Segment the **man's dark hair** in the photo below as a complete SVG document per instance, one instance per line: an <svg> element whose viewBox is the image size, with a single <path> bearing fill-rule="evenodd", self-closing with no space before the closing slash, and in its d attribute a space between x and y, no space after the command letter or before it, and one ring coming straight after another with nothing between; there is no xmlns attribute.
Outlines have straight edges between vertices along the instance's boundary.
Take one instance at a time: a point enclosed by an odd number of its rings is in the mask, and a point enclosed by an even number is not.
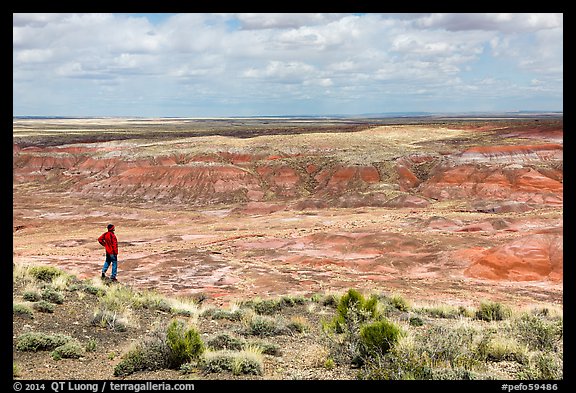
<svg viewBox="0 0 576 393"><path fill-rule="evenodd" d="M107 227L107 229L110 229L114 227L114 225L112 224L108 224Z"/></svg>

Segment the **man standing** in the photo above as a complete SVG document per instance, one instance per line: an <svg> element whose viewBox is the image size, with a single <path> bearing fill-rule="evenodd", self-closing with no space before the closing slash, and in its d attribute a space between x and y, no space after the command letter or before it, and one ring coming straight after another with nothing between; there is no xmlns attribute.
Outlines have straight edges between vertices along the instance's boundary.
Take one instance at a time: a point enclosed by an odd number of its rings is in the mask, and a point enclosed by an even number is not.
<svg viewBox="0 0 576 393"><path fill-rule="evenodd" d="M102 270L102 279L106 279L106 272L111 264L112 268L110 279L115 282L117 281L116 274L117 276L117 265L118 245L117 238L115 234L115 226L112 224L108 224L107 228L107 232L103 233L98 239L98 241L101 245L105 247L106 253L106 258Z"/></svg>

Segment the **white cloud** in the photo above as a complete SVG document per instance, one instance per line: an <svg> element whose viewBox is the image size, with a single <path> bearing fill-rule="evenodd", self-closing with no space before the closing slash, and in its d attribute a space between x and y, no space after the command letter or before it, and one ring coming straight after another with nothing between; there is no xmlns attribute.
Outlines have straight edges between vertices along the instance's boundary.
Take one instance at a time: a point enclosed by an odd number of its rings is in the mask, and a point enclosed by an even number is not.
<svg viewBox="0 0 576 393"><path fill-rule="evenodd" d="M492 31L498 31L508 33L533 32L545 29L563 27L563 14L543 13L539 14L529 13L441 13L438 14L429 14L416 19L415 22L417 26L425 28L440 28L452 31L479 30Z"/></svg>
<svg viewBox="0 0 576 393"><path fill-rule="evenodd" d="M337 20L346 14L305 13L304 13L240 13L234 15L240 24L241 28L249 30L254 29L291 29L306 26L322 25L334 20Z"/></svg>
<svg viewBox="0 0 576 393"><path fill-rule="evenodd" d="M124 102L173 102L176 96L182 111L188 101L191 108L207 96L214 113L234 115L228 111L263 113L279 108L266 107L267 101L284 102L283 113L289 113L291 107L314 111L316 100L324 108L335 105L329 112L348 111L342 103L356 101L375 111L394 94L395 100L409 106L411 94L418 95L418 107L405 110L425 110L427 93L431 107L434 100L459 92L462 105L475 106L474 92L482 91L483 81L489 73L494 80L505 81L510 95L536 89L531 80L548 82L546 94L561 106L562 99L563 15L557 14L301 14L178 14L166 16L159 21L127 14L13 14L13 79L18 88L14 94L15 113L24 101L33 106L49 108L56 95L66 96L72 88L77 100L85 96L93 108L102 112L121 95L138 97ZM304 107L298 100L308 100Z"/></svg>

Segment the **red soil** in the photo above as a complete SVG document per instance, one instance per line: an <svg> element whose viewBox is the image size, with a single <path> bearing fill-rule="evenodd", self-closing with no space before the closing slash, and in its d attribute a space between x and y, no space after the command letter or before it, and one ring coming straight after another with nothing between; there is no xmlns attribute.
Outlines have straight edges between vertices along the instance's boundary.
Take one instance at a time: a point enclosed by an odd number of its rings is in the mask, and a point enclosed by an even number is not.
<svg viewBox="0 0 576 393"><path fill-rule="evenodd" d="M79 145L13 147L14 221L14 261L51 263L74 270L82 277L97 276L102 261L102 250L93 243L108 222L115 222L120 243L120 278L137 286L185 294L203 292L211 301L226 302L237 297L337 290L355 287L402 292L414 298L447 300L458 303L473 302L484 296L522 303L541 301L562 302L563 250L562 246L563 154L561 127L543 122L524 128L516 126L501 130L502 141L456 149L446 146L416 154L412 152L390 159L361 163L335 157L319 157L316 150L287 153L246 148L190 153L158 150L153 156L140 154L138 144L87 143ZM493 136L497 127L486 125L462 131ZM529 144L507 144L512 136L535 140ZM380 136L387 129L375 129L371 135ZM327 143L320 135L316 147Z"/></svg>

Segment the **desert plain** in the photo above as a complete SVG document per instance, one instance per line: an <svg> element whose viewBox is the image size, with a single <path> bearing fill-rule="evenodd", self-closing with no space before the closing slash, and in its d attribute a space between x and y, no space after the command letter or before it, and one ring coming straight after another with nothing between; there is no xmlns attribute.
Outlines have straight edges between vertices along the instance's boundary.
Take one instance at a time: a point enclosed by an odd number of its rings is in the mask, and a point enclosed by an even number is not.
<svg viewBox="0 0 576 393"><path fill-rule="evenodd" d="M289 118L181 119L13 119L13 262L52 265L84 278L99 277L105 254L97 239L113 222L119 242L119 282L136 288L151 289L171 295L190 295L208 304L224 305L242 299L345 291L349 288L399 294L409 299L475 307L482 298L517 305L563 303L563 117L512 118L300 119Z"/></svg>

